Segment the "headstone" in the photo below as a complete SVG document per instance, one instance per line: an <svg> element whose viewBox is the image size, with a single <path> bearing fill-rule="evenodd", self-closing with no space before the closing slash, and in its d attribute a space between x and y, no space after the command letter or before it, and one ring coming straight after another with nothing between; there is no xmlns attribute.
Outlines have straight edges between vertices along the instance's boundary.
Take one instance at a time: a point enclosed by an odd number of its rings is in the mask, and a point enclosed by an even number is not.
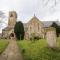
<svg viewBox="0 0 60 60"><path fill-rule="evenodd" d="M52 27L50 27L46 29L46 37L48 45L48 46L52 48L57 47L56 34L56 29Z"/></svg>

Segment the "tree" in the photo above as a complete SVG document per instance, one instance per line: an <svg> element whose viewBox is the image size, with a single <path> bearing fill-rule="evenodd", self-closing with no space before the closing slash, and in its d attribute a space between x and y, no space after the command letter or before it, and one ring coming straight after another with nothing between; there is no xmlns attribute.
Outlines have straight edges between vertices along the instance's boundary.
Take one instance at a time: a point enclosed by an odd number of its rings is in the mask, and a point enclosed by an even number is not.
<svg viewBox="0 0 60 60"><path fill-rule="evenodd" d="M52 27L56 28L56 33L58 38L60 31L60 26L58 26L54 21L51 26Z"/></svg>
<svg viewBox="0 0 60 60"><path fill-rule="evenodd" d="M14 28L14 32L15 34L17 39L20 40L20 39L23 40L24 38L24 27L22 22L20 20L18 23L17 21Z"/></svg>

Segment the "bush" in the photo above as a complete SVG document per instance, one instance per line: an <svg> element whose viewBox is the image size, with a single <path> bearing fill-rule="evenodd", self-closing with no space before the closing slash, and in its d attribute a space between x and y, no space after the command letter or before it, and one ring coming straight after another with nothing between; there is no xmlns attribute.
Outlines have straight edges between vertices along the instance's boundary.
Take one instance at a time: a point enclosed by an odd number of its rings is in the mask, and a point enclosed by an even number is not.
<svg viewBox="0 0 60 60"><path fill-rule="evenodd" d="M35 37L31 37L30 40L37 40L42 39L40 37L36 36Z"/></svg>
<svg viewBox="0 0 60 60"><path fill-rule="evenodd" d="M37 36L33 38L35 39L36 40L42 39L41 38Z"/></svg>
<svg viewBox="0 0 60 60"><path fill-rule="evenodd" d="M57 37L59 37L60 31L60 26L57 26L59 25L55 22L53 22L51 26L52 27L56 28L56 33Z"/></svg>

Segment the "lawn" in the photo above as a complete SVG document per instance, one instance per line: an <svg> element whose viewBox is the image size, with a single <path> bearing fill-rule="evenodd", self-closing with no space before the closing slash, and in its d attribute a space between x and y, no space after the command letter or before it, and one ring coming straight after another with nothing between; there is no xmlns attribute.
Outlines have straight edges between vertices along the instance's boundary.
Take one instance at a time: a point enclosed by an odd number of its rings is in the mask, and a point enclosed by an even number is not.
<svg viewBox="0 0 60 60"><path fill-rule="evenodd" d="M0 54L4 51L8 44L8 41L6 40L0 40Z"/></svg>
<svg viewBox="0 0 60 60"><path fill-rule="evenodd" d="M19 41L18 42L19 47L22 52L24 59L25 60L60 60L60 39L59 37L57 41L58 45L59 48L55 49L47 48L47 41L44 39L39 40L35 41L31 41L27 40Z"/></svg>

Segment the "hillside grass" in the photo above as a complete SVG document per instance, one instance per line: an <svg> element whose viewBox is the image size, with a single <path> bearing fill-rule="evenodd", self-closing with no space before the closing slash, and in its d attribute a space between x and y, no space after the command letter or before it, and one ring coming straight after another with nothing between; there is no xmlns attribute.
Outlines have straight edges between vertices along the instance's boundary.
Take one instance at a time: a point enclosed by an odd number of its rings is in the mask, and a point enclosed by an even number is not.
<svg viewBox="0 0 60 60"><path fill-rule="evenodd" d="M18 45L20 49L22 52L24 59L25 60L60 60L60 38L57 39L58 48L54 49L50 48L47 48L47 41L44 39L39 40L35 41L31 41L27 40L18 41Z"/></svg>
<svg viewBox="0 0 60 60"><path fill-rule="evenodd" d="M8 44L8 41L6 40L0 40L0 54L4 51Z"/></svg>

